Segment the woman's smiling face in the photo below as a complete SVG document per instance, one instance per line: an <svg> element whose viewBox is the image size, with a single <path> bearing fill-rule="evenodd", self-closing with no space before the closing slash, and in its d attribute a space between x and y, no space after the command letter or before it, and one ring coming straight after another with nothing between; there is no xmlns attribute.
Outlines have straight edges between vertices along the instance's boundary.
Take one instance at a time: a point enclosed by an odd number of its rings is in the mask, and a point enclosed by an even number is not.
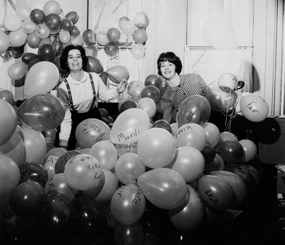
<svg viewBox="0 0 285 245"><path fill-rule="evenodd" d="M170 80L175 77L176 71L176 66L172 63L168 61L163 61L165 62L161 62L160 66L160 70L162 75L165 79Z"/></svg>
<svg viewBox="0 0 285 245"><path fill-rule="evenodd" d="M82 59L80 51L76 49L73 49L69 51L68 56L67 62L69 67L70 71L78 71L82 70L83 63L83 59Z"/></svg>

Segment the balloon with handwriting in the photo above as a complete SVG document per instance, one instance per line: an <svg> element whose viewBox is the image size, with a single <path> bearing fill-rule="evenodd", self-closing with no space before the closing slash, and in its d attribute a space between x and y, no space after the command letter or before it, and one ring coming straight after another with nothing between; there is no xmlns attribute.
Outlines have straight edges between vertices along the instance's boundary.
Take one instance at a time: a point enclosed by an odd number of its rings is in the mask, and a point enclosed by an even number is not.
<svg viewBox="0 0 285 245"><path fill-rule="evenodd" d="M103 177L103 173L101 168L100 163L96 158L90 155L86 154L80 154L70 159L67 163L64 170L64 176L65 174L67 184L76 190L86 190L94 187L99 185L101 177L102 179Z"/></svg>
<svg viewBox="0 0 285 245"><path fill-rule="evenodd" d="M91 148L89 153L92 157L93 156L100 162L101 166L102 169L106 169L112 171L113 173L115 166L116 162L118 158L118 156L116 148L110 141L106 140L95 143Z"/></svg>
<svg viewBox="0 0 285 245"><path fill-rule="evenodd" d="M30 162L41 163L43 160L47 152L47 145L44 136L39 132L31 128L23 128L19 133L20 135L23 140L25 147L26 162Z"/></svg>
<svg viewBox="0 0 285 245"><path fill-rule="evenodd" d="M21 105L17 111L18 117L25 123L32 128L39 131L46 131L57 128L63 120L65 115L65 109L63 103L56 97L50 94L39 94L31 97L24 101Z"/></svg>
<svg viewBox="0 0 285 245"><path fill-rule="evenodd" d="M79 191L75 190L68 185L67 185L64 173L59 173L61 174L57 174L53 177L48 180L44 187L45 193L47 194L52 191L55 191L64 195L72 201L74 199L75 195L75 194Z"/></svg>
<svg viewBox="0 0 285 245"><path fill-rule="evenodd" d="M176 171L181 174L182 177L184 178L185 182L193 182L198 179L203 172L205 167L205 161L203 156L202 153L198 150L192 147L188 146L178 147L178 155L172 167L172 169Z"/></svg>
<svg viewBox="0 0 285 245"><path fill-rule="evenodd" d="M240 106L242 114L249 120L253 122L260 122L264 120L265 120L268 115L269 111L269 107L266 101L261 97L257 95L252 94L248 94L241 97L240 102Z"/></svg>
<svg viewBox="0 0 285 245"><path fill-rule="evenodd" d="M150 202L157 207L163 209L171 209L176 207L180 205L184 201L187 191L186 183L183 177L176 171L171 169L165 168L157 168L146 172L140 175L137 182L139 187L142 189L143 193Z"/></svg>
<svg viewBox="0 0 285 245"><path fill-rule="evenodd" d="M143 134L142 134L138 141L138 148L137 153L142 164L150 168L160 168L168 165L174 156L176 151L176 146L175 141L172 135L167 131L163 129L159 128L152 128L148 130Z"/></svg>
<svg viewBox="0 0 285 245"><path fill-rule="evenodd" d="M188 196L186 205L182 210L178 208L168 210L168 214L171 222L175 227L177 230L185 232L190 231L194 231L201 227L202 223L203 225L203 220L205 216L205 208L203 202L194 188L189 185L187 185L187 192Z"/></svg>
<svg viewBox="0 0 285 245"><path fill-rule="evenodd" d="M115 143L116 144L130 144L137 143L140 137L143 133L149 129L149 118L148 114L144 111L138 108L131 108L119 114L119 115L115 121L111 130L110 137L111 142Z"/></svg>
<svg viewBox="0 0 285 245"><path fill-rule="evenodd" d="M88 118L90 119L86 119L79 124L76 129L75 134L77 140L80 146L86 148L91 148L94 144L95 143L98 136L102 133L108 131L110 131L110 127L104 122L101 120L93 118Z"/></svg>
<svg viewBox="0 0 285 245"><path fill-rule="evenodd" d="M52 179L51 178L55 176L55 164L58 158L57 156L48 156L43 160L42 164L44 168L47 172L48 176L48 180Z"/></svg>
<svg viewBox="0 0 285 245"><path fill-rule="evenodd" d="M199 195L206 207L207 207L212 211L222 211L230 207L234 199L234 193L232 188L228 181L218 176L212 175L204 175L198 179L198 191Z"/></svg>
<svg viewBox="0 0 285 245"><path fill-rule="evenodd" d="M124 224L132 224L138 221L142 216L144 212L146 202L145 197L142 191L137 185L133 184L127 184L118 189L114 194L111 200L111 206L110 204L111 212L114 217L119 223Z"/></svg>
<svg viewBox="0 0 285 245"><path fill-rule="evenodd" d="M179 128L174 137L176 144L177 147L186 146L190 146L195 148L201 151L203 150L206 144L207 137L203 127L195 123L187 123L180 127Z"/></svg>
<svg viewBox="0 0 285 245"><path fill-rule="evenodd" d="M20 179L20 173L19 168L15 162L9 157L6 156L2 154L0 154L0 163L1 161L0 168L0 197L10 193L18 184Z"/></svg>

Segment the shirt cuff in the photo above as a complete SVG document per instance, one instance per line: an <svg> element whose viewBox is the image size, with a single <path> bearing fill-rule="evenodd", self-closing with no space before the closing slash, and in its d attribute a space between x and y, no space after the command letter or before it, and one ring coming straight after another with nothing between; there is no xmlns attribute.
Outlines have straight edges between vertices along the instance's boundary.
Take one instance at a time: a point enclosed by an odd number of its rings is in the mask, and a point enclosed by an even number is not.
<svg viewBox="0 0 285 245"><path fill-rule="evenodd" d="M62 146L66 146L64 147L68 146L68 141L66 140L60 140L60 141L59 145Z"/></svg>

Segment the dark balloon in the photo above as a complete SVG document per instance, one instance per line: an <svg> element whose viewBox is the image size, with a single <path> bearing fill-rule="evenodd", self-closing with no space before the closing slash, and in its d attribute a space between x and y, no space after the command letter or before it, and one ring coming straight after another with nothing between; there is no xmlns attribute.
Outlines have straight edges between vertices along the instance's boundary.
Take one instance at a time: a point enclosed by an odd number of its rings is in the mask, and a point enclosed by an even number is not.
<svg viewBox="0 0 285 245"><path fill-rule="evenodd" d="M26 63L27 64L31 63L29 62L36 58L40 58L39 57L37 54L33 53L26 52L28 53L23 54L22 59L22 61Z"/></svg>
<svg viewBox="0 0 285 245"><path fill-rule="evenodd" d="M72 36L76 36L80 34L80 32L77 26L73 26L72 30L70 32L71 37Z"/></svg>
<svg viewBox="0 0 285 245"><path fill-rule="evenodd" d="M228 141L221 142L219 145L218 153L223 159L226 163L233 163L231 164L241 163L244 156L244 151L242 145L237 141L232 140L228 140Z"/></svg>
<svg viewBox="0 0 285 245"><path fill-rule="evenodd" d="M100 113L102 118L107 118L108 119L109 118L109 114L107 110L104 108L98 108L98 109Z"/></svg>
<svg viewBox="0 0 285 245"><path fill-rule="evenodd" d="M77 195L72 202L77 214L76 219L75 226L75 231L77 236L83 240L90 241L97 239L102 236L106 228L106 217L102 207L94 201L88 197L81 195Z"/></svg>
<svg viewBox="0 0 285 245"><path fill-rule="evenodd" d="M160 91L161 96L163 95L168 86L167 82L166 81L163 77L159 76L155 81L153 85L159 89Z"/></svg>
<svg viewBox="0 0 285 245"><path fill-rule="evenodd" d="M137 102L131 99L127 99L127 100L123 102L120 106L119 111L119 113L121 113L126 110L132 108L137 108L138 106Z"/></svg>
<svg viewBox="0 0 285 245"><path fill-rule="evenodd" d="M56 52L52 45L50 44L45 44L41 46L40 46L38 50L38 54L40 57L42 62L43 61L47 61L54 62L56 57Z"/></svg>
<svg viewBox="0 0 285 245"><path fill-rule="evenodd" d="M14 100L14 96L12 92L8 90L0 90L0 99L4 100L9 103L9 104L13 106L15 102Z"/></svg>
<svg viewBox="0 0 285 245"><path fill-rule="evenodd" d="M73 22L73 24L76 24L79 18L79 15L76 13L78 12L72 11L68 13L68 15L67 13L65 17Z"/></svg>
<svg viewBox="0 0 285 245"><path fill-rule="evenodd" d="M89 29L88 29L84 31L82 36L84 41L86 44L87 45L94 45L96 43L95 34L93 30Z"/></svg>
<svg viewBox="0 0 285 245"><path fill-rule="evenodd" d="M108 74L105 72L101 72L103 73L99 73L101 74L99 75L102 80L106 86L107 84Z"/></svg>
<svg viewBox="0 0 285 245"><path fill-rule="evenodd" d="M41 203L44 197L44 188L38 183L34 181L25 181L27 182L20 183L12 192L10 198L10 205L11 209L17 216L22 217L31 217L38 211L40 203Z"/></svg>
<svg viewBox="0 0 285 245"><path fill-rule="evenodd" d="M28 65L28 70L30 70L32 66L41 61L41 59L39 56L35 58L30 61Z"/></svg>
<svg viewBox="0 0 285 245"><path fill-rule="evenodd" d="M51 32L55 32L59 31L59 30L61 27L61 20L59 16L59 15L53 13L46 16L45 21L46 26L48 27Z"/></svg>
<svg viewBox="0 0 285 245"><path fill-rule="evenodd" d="M152 85L150 85L145 87L144 87L142 91L141 92L141 98L147 97L152 99L155 103L159 103L157 102L159 101L161 97L160 90L156 87Z"/></svg>
<svg viewBox="0 0 285 245"><path fill-rule="evenodd" d="M153 123L152 128L161 128L166 130L172 134L172 130L169 122L166 121L161 119L162 120L159 120Z"/></svg>
<svg viewBox="0 0 285 245"><path fill-rule="evenodd" d="M39 24L44 23L45 19L45 15L43 11L39 9L33 9L30 14L30 17L31 21L35 23L35 24Z"/></svg>
<svg viewBox="0 0 285 245"><path fill-rule="evenodd" d="M61 23L62 27L63 30L68 31L70 31L68 32L72 31L73 27L73 22L69 19L65 18L67 19L63 19Z"/></svg>
<svg viewBox="0 0 285 245"><path fill-rule="evenodd" d="M158 80L159 76L155 74L150 74L152 75L148 75L145 80L144 84L145 86L154 85L157 78Z"/></svg>
<svg viewBox="0 0 285 245"><path fill-rule="evenodd" d="M211 164L214 159L216 155L215 149L209 144L206 143L205 147L204 148L201 152L205 160L205 164Z"/></svg>
<svg viewBox="0 0 285 245"><path fill-rule="evenodd" d="M88 72L94 72L98 74L102 73L104 69L103 68L102 64L100 60L92 56L87 56L88 60L86 70Z"/></svg>
<svg viewBox="0 0 285 245"><path fill-rule="evenodd" d="M21 177L19 183L22 183L28 181L34 181L39 183L44 188L46 183L48 179L48 175L46 170L45 170L43 166L37 163L27 163L27 162L19 166L19 168Z"/></svg>
<svg viewBox="0 0 285 245"><path fill-rule="evenodd" d="M19 47L11 47L12 56L17 59L18 58L19 58L23 55L24 51L24 46L26 45L23 45Z"/></svg>
<svg viewBox="0 0 285 245"><path fill-rule="evenodd" d="M111 56L111 57L116 55L119 51L119 47L118 47L117 43L113 42L109 42L105 45L104 50L107 55Z"/></svg>

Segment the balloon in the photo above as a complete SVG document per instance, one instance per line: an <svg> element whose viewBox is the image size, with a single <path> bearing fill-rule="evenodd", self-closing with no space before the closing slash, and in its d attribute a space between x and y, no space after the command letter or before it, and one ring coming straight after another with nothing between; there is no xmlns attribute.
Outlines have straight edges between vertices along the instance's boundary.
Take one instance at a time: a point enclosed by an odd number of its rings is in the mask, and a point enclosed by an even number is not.
<svg viewBox="0 0 285 245"><path fill-rule="evenodd" d="M143 44L139 43L132 45L132 49L131 51L134 58L138 60L143 58L145 55L145 48Z"/></svg>
<svg viewBox="0 0 285 245"><path fill-rule="evenodd" d="M29 71L27 72L24 87L24 93L26 98L30 97L34 95L43 94L45 94L53 89L58 84L59 78L59 72L57 66L52 63L48 61L40 61L31 67Z"/></svg>
<svg viewBox="0 0 285 245"><path fill-rule="evenodd" d="M115 83L119 84L121 82L124 80L128 80L130 76L130 74L128 70L125 66L117 65L118 66L114 66L108 69L106 72L108 74L108 78Z"/></svg>
<svg viewBox="0 0 285 245"><path fill-rule="evenodd" d="M141 92L140 96L142 97L140 98L151 98L155 103L159 103L158 102L161 98L160 90L156 87L152 85L147 85L149 86L144 87Z"/></svg>
<svg viewBox="0 0 285 245"><path fill-rule="evenodd" d="M95 143L102 141L110 141L110 131L106 131L106 132L101 133L97 138Z"/></svg>
<svg viewBox="0 0 285 245"><path fill-rule="evenodd" d="M109 141L102 141L95 143L91 148L89 154L89 155L93 156L100 162L102 170L103 169L104 169L112 171L114 170L116 162L118 157L116 147Z"/></svg>
<svg viewBox="0 0 285 245"><path fill-rule="evenodd" d="M18 15L14 14L10 14L5 16L3 21L4 27L8 30L12 32L19 30L21 27L22 21L20 17Z"/></svg>
<svg viewBox="0 0 285 245"><path fill-rule="evenodd" d="M223 170L225 169L225 165L224 161L221 156L217 153L216 153L214 158L212 162L209 164L205 164L205 168L204 172L207 173L211 172L212 171Z"/></svg>
<svg viewBox="0 0 285 245"><path fill-rule="evenodd" d="M238 141L237 137L232 133L228 131L223 131L225 132L221 132L219 138L219 142L217 146L216 145L216 149L217 153L219 151L219 147L221 143L229 140Z"/></svg>
<svg viewBox="0 0 285 245"><path fill-rule="evenodd" d="M45 24L45 23L41 24L38 24L36 27L36 34L42 39L48 38L50 34L50 30L48 28Z"/></svg>
<svg viewBox="0 0 285 245"><path fill-rule="evenodd" d="M38 55L41 59L43 61L47 61L54 62L55 60L56 55L56 51L55 50L51 44L45 44L40 47L39 47L38 51Z"/></svg>
<svg viewBox="0 0 285 245"><path fill-rule="evenodd" d="M79 19L79 14L78 16L77 12L73 11L70 11L65 17L73 22L73 24L76 24Z"/></svg>
<svg viewBox="0 0 285 245"><path fill-rule="evenodd" d="M79 36L80 32L77 26L74 25L71 31L70 32L70 36L74 38L75 38ZM82 41L82 45L83 43L83 38L81 35Z"/></svg>
<svg viewBox="0 0 285 245"><path fill-rule="evenodd" d="M207 138L204 129L199 125L195 123L187 123L180 127L174 137L176 144L177 147L186 146L188 145L197 149L201 152L205 146Z"/></svg>
<svg viewBox="0 0 285 245"><path fill-rule="evenodd" d="M244 162L246 163L252 160L256 156L257 152L257 148L256 144L252 141L248 139L242 139L244 140L240 140L239 142L242 146L245 154L245 157L243 161Z"/></svg>
<svg viewBox="0 0 285 245"><path fill-rule="evenodd" d="M78 192L66 184L68 183L66 183L65 175L62 173L59 174L55 174L54 177L50 178L46 183L44 187L45 193L47 194L52 191L55 191L64 195L70 200L72 201L73 200L75 195Z"/></svg>
<svg viewBox="0 0 285 245"><path fill-rule="evenodd" d="M218 176L210 175L205 175L201 177L200 177L198 181L198 191L199 195L206 207L213 211L222 211L230 207L233 201L234 197L234 193L232 188L230 184L224 179Z"/></svg>
<svg viewBox="0 0 285 245"><path fill-rule="evenodd" d="M88 60L86 68L87 73L88 72L94 72L98 74L102 73L104 69L100 60L92 56L87 56Z"/></svg>
<svg viewBox="0 0 285 245"><path fill-rule="evenodd" d="M153 85L159 89L160 91L161 96L163 95L168 86L168 85L164 78L160 76L155 80L155 81Z"/></svg>
<svg viewBox="0 0 285 245"><path fill-rule="evenodd" d="M29 20L30 20L31 7L25 4L19 4L21 5L17 5L16 12L17 16L19 16L22 21Z"/></svg>
<svg viewBox="0 0 285 245"><path fill-rule="evenodd" d="M74 206L75 210L77 214L76 219L75 232L78 237L85 241L93 241L98 238L102 236L106 228L106 217L104 213L103 208L93 200L85 196L77 196L72 202Z"/></svg>
<svg viewBox="0 0 285 245"><path fill-rule="evenodd" d="M0 197L1 197L8 194L18 185L20 178L20 173L19 168L15 162L9 157L2 154L0 154Z"/></svg>
<svg viewBox="0 0 285 245"><path fill-rule="evenodd" d="M138 108L130 108L119 115L115 121L113 126L111 130L110 139L113 143L118 144L130 144L137 143L140 137L143 133L149 129L149 118L146 112Z"/></svg>
<svg viewBox="0 0 285 245"><path fill-rule="evenodd" d="M237 41L236 34L233 28L230 23L230 22L223 18L219 17L213 17L208 19L204 25L203 29L203 33L204 37L208 43L212 46L217 49L226 50L233 50L237 48Z"/></svg>
<svg viewBox="0 0 285 245"><path fill-rule="evenodd" d="M13 106L15 102L14 100L14 96L12 92L8 90L3 89L3 90L0 91L0 99L1 99L7 102L11 105Z"/></svg>
<svg viewBox="0 0 285 245"><path fill-rule="evenodd" d="M153 118L155 115L157 110L156 109L156 105L154 100L148 97L145 97L141 98L138 102L138 107L143 110L148 114L149 118Z"/></svg>
<svg viewBox="0 0 285 245"><path fill-rule="evenodd" d="M228 171L221 170L219 171L214 171L210 173L213 175L215 175L220 177L226 180L231 186L233 190L234 194L234 200L231 206L232 209L236 209L241 208L244 203L245 203L247 195L247 187L245 183L238 175Z"/></svg>
<svg viewBox="0 0 285 245"><path fill-rule="evenodd" d="M48 179L48 175L47 172L41 164L37 163L26 163L28 162L21 164L19 167L21 177L19 183L22 183L28 181L34 181L38 183L43 187L45 187L45 185Z"/></svg>
<svg viewBox="0 0 285 245"><path fill-rule="evenodd" d="M22 61L27 64L29 64L29 62L36 58L40 58L39 57L37 54L33 53L26 52L28 53L24 53L22 57Z"/></svg>
<svg viewBox="0 0 285 245"><path fill-rule="evenodd" d="M239 163L241 162L245 154L242 146L238 141L229 140L219 144L219 148L218 152L219 154L223 159L226 163L233 163L231 164Z"/></svg>
<svg viewBox="0 0 285 245"><path fill-rule="evenodd" d="M120 114L121 113L128 109L133 108L138 108L138 103L134 100L130 98L127 98L120 100L118 104L118 109Z"/></svg>
<svg viewBox="0 0 285 245"><path fill-rule="evenodd" d="M24 128L19 133L23 140L25 147L26 158L26 162L30 162L41 163L44 157L47 152L47 147L45 139L43 135L39 132L31 128Z"/></svg>
<svg viewBox="0 0 285 245"><path fill-rule="evenodd" d="M55 236L58 242L58 240L61 235L66 239L68 234L72 234L75 230L76 212L71 202L67 197L60 193L53 191L44 196L43 200L39 207L39 209L36 216L36 220L40 231L45 232L49 234L53 234L54 238ZM51 236L46 236L49 237Z"/></svg>
<svg viewBox="0 0 285 245"><path fill-rule="evenodd" d="M2 53L6 51L9 47L10 45L9 40L9 36L5 34L5 33L0 30L0 53Z"/></svg>
<svg viewBox="0 0 285 245"><path fill-rule="evenodd" d="M158 120L153 123L152 128L161 128L167 130L168 132L172 134L172 129L170 123L162 119L160 120Z"/></svg>
<svg viewBox="0 0 285 245"><path fill-rule="evenodd" d="M220 131L218 127L214 124L210 122L207 122L202 126L205 132L207 137L207 141L214 147L216 147L219 142L220 138Z"/></svg>
<svg viewBox="0 0 285 245"><path fill-rule="evenodd" d="M30 14L30 17L31 21L38 25L39 24L40 24L44 23L45 19L45 14L42 10L35 8L37 9L33 9Z"/></svg>
<svg viewBox="0 0 285 245"><path fill-rule="evenodd" d="M45 23L46 25L49 29L51 33L55 33L59 32L59 31L61 28L61 19L59 15L54 13L50 13L52 14L47 15L45 19Z"/></svg>
<svg viewBox="0 0 285 245"><path fill-rule="evenodd" d="M111 212L112 214L117 221L122 224L133 224L139 220L142 216L144 212L146 202L142 191L137 185L133 184L130 184L123 186L115 192L111 200L111 206L110 204Z"/></svg>
<svg viewBox="0 0 285 245"><path fill-rule="evenodd" d="M90 196L90 190L83 191L83 194L92 198L98 203L101 204L105 203L111 199L113 195L116 191L118 189L119 181L116 175L110 171L108 170L102 169L103 172L105 177L105 181L104 181L102 189L99 188L99 193L98 195L94 195L92 192Z"/></svg>
<svg viewBox="0 0 285 245"><path fill-rule="evenodd" d="M10 207L11 209L17 216L22 217L32 217L38 211L40 203L41 203L44 197L44 190L42 186L38 183L34 181L25 181L27 182L20 183L12 192L10 198Z"/></svg>
<svg viewBox="0 0 285 245"><path fill-rule="evenodd" d="M91 148L94 144L96 140L96 139L101 133L105 132L110 131L110 127L105 123L101 120L93 118L88 118L90 119L86 119L79 124L76 129L75 134L77 140L81 147L87 148Z"/></svg>
<svg viewBox="0 0 285 245"><path fill-rule="evenodd" d="M115 173L121 183L126 184L136 184L136 182L138 178L141 174L145 172L145 167L140 160L137 154L129 152L121 156L120 157L117 161L115 167Z"/></svg>
<svg viewBox="0 0 285 245"><path fill-rule="evenodd" d="M143 44L147 41L148 37L148 36L145 30L141 29L138 29L134 31L133 36L133 40L138 44Z"/></svg>
<svg viewBox="0 0 285 245"><path fill-rule="evenodd" d="M9 37L9 39L11 46L15 47L19 47L24 45L26 43L27 39L27 34L22 31L24 30L20 29L15 31L10 32Z"/></svg>
<svg viewBox="0 0 285 245"><path fill-rule="evenodd" d="M109 42L105 45L104 50L106 54L112 57L116 55L119 51L119 49L118 45L114 42L111 41Z"/></svg>
<svg viewBox="0 0 285 245"><path fill-rule="evenodd" d="M160 168L165 166L171 161L175 154L176 148L175 141L172 135L167 131L163 129L159 128L151 128L141 135L138 141L138 148L137 153L142 164L150 168Z"/></svg>
<svg viewBox="0 0 285 245"><path fill-rule="evenodd" d="M261 97L257 95L252 94L248 94L241 97L240 101L240 105L241 111L244 117L253 122L260 122L266 119L267 116L269 112L269 107L266 101Z"/></svg>
<svg viewBox="0 0 285 245"><path fill-rule="evenodd" d="M143 229L140 223L138 222L136 222L136 223L128 225L120 224L117 225L116 228L115 232L114 237L116 244L117 245L126 245L124 244L133 245L142 245L145 238L144 237Z"/></svg>
<svg viewBox="0 0 285 245"><path fill-rule="evenodd" d="M138 84L134 84L130 89L128 92L130 96L134 101L138 102L141 98L141 94L142 90L146 87L141 83L136 83Z"/></svg>
<svg viewBox="0 0 285 245"><path fill-rule="evenodd" d="M58 14L56 15L60 14L61 9L60 4L56 1L55 1L50 0L46 2L43 7L43 11L45 14L47 16L51 14Z"/></svg>
<svg viewBox="0 0 285 245"><path fill-rule="evenodd" d="M25 123L32 128L39 131L45 131L57 128L62 122L64 118L65 114L65 109L63 103L56 97L50 94L38 94L40 95L35 95L29 98L23 102L17 111L18 117Z"/></svg>
<svg viewBox="0 0 285 245"><path fill-rule="evenodd" d="M144 84L145 86L154 85L157 78L159 78L159 76L155 74L151 74L147 76L144 82Z"/></svg>
<svg viewBox="0 0 285 245"><path fill-rule="evenodd" d="M107 32L107 36L110 42L117 42L120 38L120 31L116 28L112 27L114 28L109 28Z"/></svg>
<svg viewBox="0 0 285 245"><path fill-rule="evenodd" d="M220 112L228 112L235 106L238 96L236 92L232 91L228 93L222 90L218 87L215 87L211 88L211 96L207 96L207 98L210 104L212 110Z"/></svg>
<svg viewBox="0 0 285 245"><path fill-rule="evenodd" d="M129 20L126 20L121 22L121 27L120 27L124 33L132 35L136 29L136 27L133 22Z"/></svg>
<svg viewBox="0 0 285 245"><path fill-rule="evenodd" d="M206 142L206 144L204 148L201 152L204 158L206 166L207 164L211 164L215 157L216 153L215 149L214 149L210 143Z"/></svg>
<svg viewBox="0 0 285 245"><path fill-rule="evenodd" d="M171 222L177 230L185 232L186 231L194 231L201 227L201 224L202 226L205 215L205 209L204 205L197 192L189 185L187 185L187 191L188 195L187 202L186 206L181 210L177 208L169 210L168 209L168 214Z"/></svg>
<svg viewBox="0 0 285 245"><path fill-rule="evenodd" d="M82 36L84 41L86 45L94 45L96 42L96 37L94 31L90 29L86 29L83 33Z"/></svg>
<svg viewBox="0 0 285 245"><path fill-rule="evenodd" d="M27 38L27 42L29 46L30 47L35 49L39 47L39 42L40 44L41 38L35 33L37 32L33 32L29 34L28 34Z"/></svg>
<svg viewBox="0 0 285 245"><path fill-rule="evenodd" d="M16 59L20 58L23 54L24 52L24 46L26 45L21 45L23 46L15 47L11 47L12 57Z"/></svg>
<svg viewBox="0 0 285 245"><path fill-rule="evenodd" d="M165 168L156 168L158 169L153 169L144 173L140 175L137 182L139 187L142 189L143 193L150 202L157 207L163 209L172 209L180 205L184 201L187 191L186 183L182 176L176 171L171 169Z"/></svg>
<svg viewBox="0 0 285 245"><path fill-rule="evenodd" d="M64 173L65 167L68 161L72 158L76 156L81 154L82 153L77 150L70 150L72 151L67 151L60 156L58 158L55 164L55 174Z"/></svg>
<svg viewBox="0 0 285 245"><path fill-rule="evenodd" d="M103 174L100 164L100 162L94 157L90 155L86 154L80 154L70 159L67 163L64 170L64 174L66 179L66 183L71 187L76 190L87 190L94 187L98 185Z"/></svg>
<svg viewBox="0 0 285 245"><path fill-rule="evenodd" d="M122 28L124 24L124 22L129 21L131 20L126 16L124 16L120 18L118 22L118 24L121 30L124 30Z"/></svg>
<svg viewBox="0 0 285 245"><path fill-rule="evenodd" d="M205 167L205 161L203 156L201 152L198 150L192 147L188 146L178 147L178 155L172 167L172 169L176 171L184 178L185 182L193 182L198 179L203 172Z"/></svg>
<svg viewBox="0 0 285 245"><path fill-rule="evenodd" d="M73 23L70 19L66 18L63 18L61 22L62 30L70 32L73 28ZM84 35L83 33L83 37L84 39Z"/></svg>
<svg viewBox="0 0 285 245"><path fill-rule="evenodd" d="M1 113L0 122L0 147L4 145L12 136L16 128L17 124L17 115L13 107L9 103L2 99L0 99L0 109Z"/></svg>
<svg viewBox="0 0 285 245"><path fill-rule="evenodd" d="M211 108L209 103L207 99L204 97L200 95L193 95L183 101L180 106L176 117L176 121L178 122L178 126L179 128L185 124L190 123L196 123L200 125L201 125L205 124L208 120L210 116L211 112Z"/></svg>
<svg viewBox="0 0 285 245"><path fill-rule="evenodd" d="M109 42L109 40L107 36L107 33L102 31L100 31L96 33L96 40L99 45L104 46Z"/></svg>
<svg viewBox="0 0 285 245"><path fill-rule="evenodd" d="M240 89L246 84L242 81L237 81L237 80L236 76L230 73L224 73L218 78L217 83L220 89L226 92L234 91L235 90Z"/></svg>
<svg viewBox="0 0 285 245"><path fill-rule="evenodd" d="M149 23L149 19L147 15L143 12L140 12L136 14L134 18L134 23L136 27L142 29L146 29Z"/></svg>
<svg viewBox="0 0 285 245"><path fill-rule="evenodd" d="M0 154L2 154L10 158L19 166L21 166L25 161L25 147L23 141L20 136L17 132L14 132L12 136L5 144L0 147Z"/></svg>
<svg viewBox="0 0 285 245"><path fill-rule="evenodd" d="M47 172L48 176L48 180L49 180L55 176L55 164L58 159L58 157L56 156L48 156L43 160L42 164L44 168ZM53 149L55 149L54 147Z"/></svg>

